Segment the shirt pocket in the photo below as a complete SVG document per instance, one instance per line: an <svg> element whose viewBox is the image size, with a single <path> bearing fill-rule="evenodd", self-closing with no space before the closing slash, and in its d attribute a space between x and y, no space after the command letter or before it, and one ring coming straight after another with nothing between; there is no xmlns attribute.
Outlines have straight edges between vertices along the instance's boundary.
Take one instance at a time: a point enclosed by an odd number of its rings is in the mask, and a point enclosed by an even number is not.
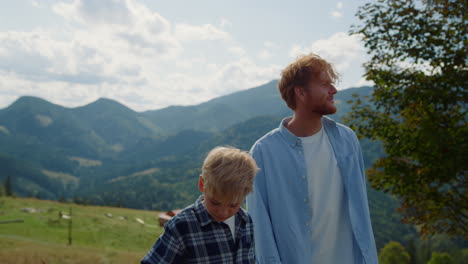
<svg viewBox="0 0 468 264"><path fill-rule="evenodd" d="M239 248L247 249L248 248L253 248L254 244L254 241L252 235L242 234L240 238Z"/></svg>
<svg viewBox="0 0 468 264"><path fill-rule="evenodd" d="M255 263L255 250L253 237L246 235L245 235L240 238L239 248L238 246L237 251L237 259L236 263Z"/></svg>

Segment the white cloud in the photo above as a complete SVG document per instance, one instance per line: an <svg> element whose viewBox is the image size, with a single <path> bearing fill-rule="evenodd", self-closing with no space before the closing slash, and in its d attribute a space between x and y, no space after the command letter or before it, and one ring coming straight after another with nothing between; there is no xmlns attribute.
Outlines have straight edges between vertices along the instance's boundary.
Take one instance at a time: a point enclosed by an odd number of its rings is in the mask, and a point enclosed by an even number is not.
<svg viewBox="0 0 468 264"><path fill-rule="evenodd" d="M32 6L37 8L40 7L40 3L36 0L32 0L31 3Z"/></svg>
<svg viewBox="0 0 468 264"><path fill-rule="evenodd" d="M300 55L308 53L310 53L310 51L309 51L297 44L294 44L290 50L289 55L290 57L295 58Z"/></svg>
<svg viewBox="0 0 468 264"><path fill-rule="evenodd" d="M333 18L339 18L343 16L343 14L341 10L343 9L343 4L342 2L338 2L336 6L336 10L331 11L330 14Z"/></svg>
<svg viewBox="0 0 468 264"><path fill-rule="evenodd" d="M262 52L261 50L258 56L261 59L268 59L272 57L273 55L270 51L266 50L262 50Z"/></svg>
<svg viewBox="0 0 468 264"><path fill-rule="evenodd" d="M352 65L356 65L356 62L362 62L365 57L365 51L357 36L353 35L351 36L343 32L338 32L327 39L323 39L313 42L309 47L302 47L298 45L294 45L291 49L289 55L294 58L301 54L314 53L332 62L336 67L338 71L343 71L348 69Z"/></svg>
<svg viewBox="0 0 468 264"><path fill-rule="evenodd" d="M330 13L332 17L337 18L339 18L343 16L344 15L340 12L335 10L336 11L333 11Z"/></svg>
<svg viewBox="0 0 468 264"><path fill-rule="evenodd" d="M258 65L248 58L242 58L238 60L225 65L215 73L214 77L209 81L210 91L213 91L214 96L224 95L230 92L237 91L243 89L260 85L274 79L278 79L280 75L281 67L277 65L262 66Z"/></svg>
<svg viewBox="0 0 468 264"><path fill-rule="evenodd" d="M395 64L391 66L399 68L401 70L409 70L420 71L426 75L430 75L439 74L441 73L441 68L432 66L429 61L421 61L417 63L414 62L414 60L410 60L406 59L407 60L399 61L395 62ZM382 68L386 68L388 67L384 67Z"/></svg>
<svg viewBox="0 0 468 264"><path fill-rule="evenodd" d="M55 103L72 107L83 105L102 97L114 99L138 111L159 108L175 104L185 105L199 103L221 95L259 85L279 77L280 67L276 65L259 65L249 58L245 49L225 30L231 23L223 19L220 27L208 24L197 25L187 24L174 24L159 14L134 0L104 0L96 1L74 0L69 2L62 1L50 6L51 10L63 19L63 25L57 29L46 29L38 27L29 31L0 31L0 107L6 106L19 96L26 95L38 96ZM266 53L276 46L270 42L264 42ZM197 47L209 47L205 52ZM215 48L216 52L210 50L211 46Z"/></svg>
<svg viewBox="0 0 468 264"><path fill-rule="evenodd" d="M234 46L230 46L227 48L230 53L234 55L239 57L240 56L245 56L247 52L240 46L238 46L232 45Z"/></svg>
<svg viewBox="0 0 468 264"><path fill-rule="evenodd" d="M264 44L265 47L270 49L273 48L277 48L277 44L274 43L270 41L265 41Z"/></svg>
<svg viewBox="0 0 468 264"><path fill-rule="evenodd" d="M258 53L257 57L264 60L272 58L274 55L278 53L278 45L270 41L265 41L263 44L264 48Z"/></svg>
<svg viewBox="0 0 468 264"><path fill-rule="evenodd" d="M178 24L175 28L175 34L176 38L183 41L204 40L221 40L228 41L232 38L228 33L209 24L201 25L203 26L198 26L186 24Z"/></svg>
<svg viewBox="0 0 468 264"><path fill-rule="evenodd" d="M339 86L343 88L355 87L355 83L357 83L358 78L361 78L363 71L361 65L365 62L368 57L362 44L359 37L355 35L349 35L343 32L338 32L325 39L321 39L314 42L310 46L293 45L291 48L289 53L290 57L295 58L300 55L311 53L315 53L333 64L337 70L341 75Z"/></svg>
<svg viewBox="0 0 468 264"><path fill-rule="evenodd" d="M373 81L369 81L364 78L360 78L362 79L358 79L360 80L354 84L353 87L369 86L374 86L374 82Z"/></svg>
<svg viewBox="0 0 468 264"><path fill-rule="evenodd" d="M80 27L70 25L74 30L73 34L78 37L80 41L95 46L109 45L109 48L130 49L147 55L165 55L172 52L176 52L180 47L175 38L171 34L171 27L169 21L164 18L157 13L150 10L146 7L133 0L107 0L93 1L75 0L70 3L65 3L61 2L54 5L51 10L63 17L66 21L79 23Z"/></svg>
<svg viewBox="0 0 468 264"><path fill-rule="evenodd" d="M23 78L40 82L54 80L67 80L71 82L99 82L107 78L104 68L105 55L97 52L93 47L84 45L76 41L69 42L65 40L56 39L52 38L50 32L38 30L27 33L23 32L0 32L0 42L1 49L8 50L8 53L0 52L0 69L15 73Z"/></svg>
<svg viewBox="0 0 468 264"><path fill-rule="evenodd" d="M221 28L230 27L232 26L232 23L228 20L225 18L221 18L220 26Z"/></svg>
<svg viewBox="0 0 468 264"><path fill-rule="evenodd" d="M75 0L70 3L59 2L52 7L54 12L64 17L69 18L81 23L90 24L88 23L97 24L120 24L124 25L130 23L130 11L126 2L118 0L103 0L97 1Z"/></svg>

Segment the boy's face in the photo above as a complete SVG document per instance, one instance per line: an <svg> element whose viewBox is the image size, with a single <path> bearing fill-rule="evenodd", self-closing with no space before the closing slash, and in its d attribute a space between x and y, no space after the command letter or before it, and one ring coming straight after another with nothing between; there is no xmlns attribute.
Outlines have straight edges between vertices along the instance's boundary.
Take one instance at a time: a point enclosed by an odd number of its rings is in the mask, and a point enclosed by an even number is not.
<svg viewBox="0 0 468 264"><path fill-rule="evenodd" d="M241 202L237 203L233 203L225 202L218 200L214 197L213 196L206 193L205 192L204 199L204 204L208 212L213 219L219 222L223 222L237 213L241 205Z"/></svg>

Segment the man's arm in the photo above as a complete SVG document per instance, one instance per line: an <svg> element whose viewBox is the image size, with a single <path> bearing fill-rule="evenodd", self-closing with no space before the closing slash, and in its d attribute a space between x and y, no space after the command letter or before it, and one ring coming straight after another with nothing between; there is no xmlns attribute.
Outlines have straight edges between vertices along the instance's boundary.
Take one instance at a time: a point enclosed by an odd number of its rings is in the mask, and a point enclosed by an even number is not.
<svg viewBox="0 0 468 264"><path fill-rule="evenodd" d="M365 170L365 166L363 158L362 149L359 140L357 136L353 131L352 137L353 136L354 143L356 146L359 163L360 170L364 187L366 189L367 178L366 177Z"/></svg>
<svg viewBox="0 0 468 264"><path fill-rule="evenodd" d="M165 227L164 233L158 239L150 250L142 260L141 259L141 264L159 264L182 263L183 261L183 256L184 246L181 238L175 227L175 224L168 222Z"/></svg>
<svg viewBox="0 0 468 264"><path fill-rule="evenodd" d="M254 236L256 256L257 263L262 264L270 264L281 263L272 227L268 206L268 202L265 179L265 173L263 161L258 149L254 147L251 151L251 153L256 162L259 169L255 178L253 192L247 196L247 209L252 218L254 225Z"/></svg>
<svg viewBox="0 0 468 264"><path fill-rule="evenodd" d="M367 180L365 172L365 167L363 158L362 149L359 141L355 133L353 133L353 138L357 149L357 153L358 157L360 171L362 178L361 177L363 188L363 194L365 202L363 209L366 210L365 214L368 218L362 220L367 220L368 224L368 231L367 235L369 236L368 248L366 257L366 261L370 263L378 263L378 257L375 240L373 233L371 222L369 209L368 205L367 188Z"/></svg>

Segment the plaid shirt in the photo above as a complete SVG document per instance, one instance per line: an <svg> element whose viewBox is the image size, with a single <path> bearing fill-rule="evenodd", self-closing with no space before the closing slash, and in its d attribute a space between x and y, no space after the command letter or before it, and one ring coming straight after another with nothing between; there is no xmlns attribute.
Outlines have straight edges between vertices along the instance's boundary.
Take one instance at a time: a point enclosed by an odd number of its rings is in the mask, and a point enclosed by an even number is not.
<svg viewBox="0 0 468 264"><path fill-rule="evenodd" d="M217 222L210 217L203 203L203 195L196 202L182 211L165 224L164 231L144 258L142 259L141 264L174 263L254 263L254 252L253 225L250 217L241 207L236 214L235 221L236 238L234 242L229 226L222 222Z"/></svg>

